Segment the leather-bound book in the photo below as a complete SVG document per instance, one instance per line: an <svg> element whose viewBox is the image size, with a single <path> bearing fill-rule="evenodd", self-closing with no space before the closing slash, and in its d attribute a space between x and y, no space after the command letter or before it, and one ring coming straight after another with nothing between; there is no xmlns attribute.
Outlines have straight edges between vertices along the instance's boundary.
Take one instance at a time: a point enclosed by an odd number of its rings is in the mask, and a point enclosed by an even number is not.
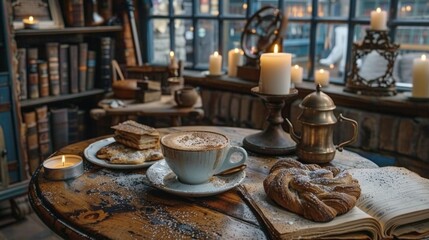
<svg viewBox="0 0 429 240"><path fill-rule="evenodd" d="M28 72L27 70L28 76L28 97L31 99L39 98L39 92L38 65L38 49L36 48L30 48L27 50Z"/></svg>
<svg viewBox="0 0 429 240"><path fill-rule="evenodd" d="M88 51L88 53L87 58L88 56L87 63L87 87L86 85L87 90L91 90L94 89L95 74L96 68L96 52L94 51Z"/></svg>
<svg viewBox="0 0 429 240"><path fill-rule="evenodd" d="M38 62L38 69L39 87L39 97L45 97L49 96L49 82L48 65L46 61L40 60Z"/></svg>
<svg viewBox="0 0 429 240"><path fill-rule="evenodd" d="M99 67L99 75L98 75L100 79L98 88L99 87L107 91L112 89L112 65L111 63L114 58L113 53L114 52L113 47L113 42L112 38L108 37L102 37L101 40L100 62Z"/></svg>
<svg viewBox="0 0 429 240"><path fill-rule="evenodd" d="M69 45L67 44L61 44L59 50L59 54L60 74L60 90L61 94L65 94L69 93Z"/></svg>
<svg viewBox="0 0 429 240"><path fill-rule="evenodd" d="M79 64L78 51L78 46L76 45L70 45L69 50L69 65L70 63L69 70L70 88L70 92L73 93L78 93L79 91L79 81L78 68Z"/></svg>
<svg viewBox="0 0 429 240"><path fill-rule="evenodd" d="M34 111L30 112L24 113L24 120L25 124L27 127L26 135L27 143L27 153L30 171L32 173L36 170L40 163L39 158L40 160L39 153L38 132L37 128L36 113Z"/></svg>
<svg viewBox="0 0 429 240"><path fill-rule="evenodd" d="M55 96L61 95L60 94L60 89L59 62L59 43L56 42L46 43L46 55L48 63L49 81L50 91L50 95Z"/></svg>
<svg viewBox="0 0 429 240"><path fill-rule="evenodd" d="M19 99L23 100L28 98L27 97L27 58L26 53L27 55L27 50L24 48L19 48L17 52L18 66L18 78L20 85L20 92Z"/></svg>
<svg viewBox="0 0 429 240"><path fill-rule="evenodd" d="M56 151L61 148L67 145L68 145L68 138L69 140L68 131L68 109L66 108L60 108L56 109L52 109L50 110L51 114L51 119L52 139L53 151Z"/></svg>
<svg viewBox="0 0 429 240"><path fill-rule="evenodd" d="M66 0L65 3L65 8L66 22L67 26L74 27L81 27L85 26L84 11L84 0Z"/></svg>
<svg viewBox="0 0 429 240"><path fill-rule="evenodd" d="M86 87L87 81L86 77L87 73L87 69L88 49L88 44L86 43L80 43L79 46L79 91L82 92L86 91Z"/></svg>
<svg viewBox="0 0 429 240"><path fill-rule="evenodd" d="M69 144L76 142L79 140L78 135L79 137L78 128L78 112L79 110L77 106L69 108L68 109L68 133L69 131L68 138Z"/></svg>
<svg viewBox="0 0 429 240"><path fill-rule="evenodd" d="M50 130L48 113L48 109L46 105L44 105L44 106L36 108L37 120L38 138L39 142L39 146L40 160L43 161L48 158L51 153L52 153L51 146Z"/></svg>

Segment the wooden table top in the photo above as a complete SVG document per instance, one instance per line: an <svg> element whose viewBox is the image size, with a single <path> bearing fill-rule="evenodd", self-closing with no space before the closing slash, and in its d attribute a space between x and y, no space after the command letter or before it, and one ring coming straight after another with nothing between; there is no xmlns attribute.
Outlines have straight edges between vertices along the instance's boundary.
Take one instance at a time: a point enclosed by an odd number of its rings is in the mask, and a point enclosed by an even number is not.
<svg viewBox="0 0 429 240"><path fill-rule="evenodd" d="M265 239L269 237L264 226L260 224L257 217L243 199L238 189L233 189L221 194L211 197L193 198L175 196L152 187L145 174L146 169L130 170L113 170L99 167L84 160L85 170L83 175L75 179L64 181L48 181L43 176L43 170L40 166L33 176L29 186L29 193L30 201L36 213L51 229L64 238L77 239L97 239L101 238L116 239L179 239ZM231 140L232 145L241 145L243 138L258 131L250 129L223 127L194 126L159 129L162 135L175 131L188 130L208 130L222 133L228 136ZM258 155L249 152L245 181L264 178L273 164L281 157L270 157ZM341 168L364 167L368 168L377 167L374 163L356 154L346 151L337 153L331 164ZM83 156L84 149L91 143L105 137L101 137L69 145L54 154L75 154Z"/></svg>

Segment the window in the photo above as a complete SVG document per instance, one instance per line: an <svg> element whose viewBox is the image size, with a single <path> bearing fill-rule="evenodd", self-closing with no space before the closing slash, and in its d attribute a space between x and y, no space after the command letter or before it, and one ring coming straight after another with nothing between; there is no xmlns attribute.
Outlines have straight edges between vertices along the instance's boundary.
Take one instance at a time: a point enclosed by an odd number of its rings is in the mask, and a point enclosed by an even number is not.
<svg viewBox="0 0 429 240"><path fill-rule="evenodd" d="M216 51L224 56L223 64L226 69L227 63L226 57L228 50L240 46L241 35L247 20L257 11L264 6L273 6L279 8L282 12L287 14L289 21L283 40L283 51L293 53L293 64L298 64L304 67L304 77L309 80L313 79L313 73L320 68L330 69L331 73L331 82L345 83L350 66L352 43L363 39L369 26L371 11L379 7L388 12L389 16L388 27L391 40L401 45L400 51L394 68L396 80L399 86L410 86L410 64L415 56L429 53L429 1L423 0L274 0L153 0L147 22L149 31L143 33L148 49L144 54L145 60L152 63L166 63L169 51L174 50L179 58L185 61L185 68L204 70L208 68L209 55Z"/></svg>

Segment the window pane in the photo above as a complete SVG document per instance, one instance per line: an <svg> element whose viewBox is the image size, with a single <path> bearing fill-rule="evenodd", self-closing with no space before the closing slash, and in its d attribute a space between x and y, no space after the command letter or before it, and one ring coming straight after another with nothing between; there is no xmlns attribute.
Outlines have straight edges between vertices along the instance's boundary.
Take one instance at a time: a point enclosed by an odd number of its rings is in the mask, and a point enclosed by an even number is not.
<svg viewBox="0 0 429 240"><path fill-rule="evenodd" d="M398 27L396 32L395 41L396 43L400 44L400 52L395 63L394 71L397 82L412 83L412 73L411 75L413 59L419 58L424 54L429 57L429 29L426 27Z"/></svg>
<svg viewBox="0 0 429 240"><path fill-rule="evenodd" d="M247 9L248 6L247 5L246 0L239 1L231 0L225 0L223 3L223 8L224 12L222 12L226 15L245 16Z"/></svg>
<svg viewBox="0 0 429 240"><path fill-rule="evenodd" d="M198 0L198 12L199 14L208 15L212 15L217 16L219 13L219 7L218 0Z"/></svg>
<svg viewBox="0 0 429 240"><path fill-rule="evenodd" d="M360 0L356 1L356 17L364 17L362 16L370 17L370 13L377 8L382 8L380 9L384 10L388 11L390 6L390 1L388 0L381 0L367 1L363 1Z"/></svg>
<svg viewBox="0 0 429 240"><path fill-rule="evenodd" d="M256 0L253 4L253 8L251 12L254 13L262 8L266 6L270 6L278 8L279 3L277 2L279 1L271 0Z"/></svg>
<svg viewBox="0 0 429 240"><path fill-rule="evenodd" d="M422 18L426 18L429 14L429 2L426 0L411 0L413 1L407 0L399 0L398 14L398 18L418 19Z"/></svg>
<svg viewBox="0 0 429 240"><path fill-rule="evenodd" d="M318 16L323 17L323 16L328 17L347 17L349 13L349 10L350 0L343 0L333 1L319 0L318 3Z"/></svg>
<svg viewBox="0 0 429 240"><path fill-rule="evenodd" d="M315 70L322 68L330 71L330 76L331 80L343 80L344 73L345 69L346 55L347 46L348 28L345 24L340 25L336 24L319 24L317 29L316 44L316 57Z"/></svg>
<svg viewBox="0 0 429 240"><path fill-rule="evenodd" d="M286 0L285 3L285 11L287 12L287 16L290 17L304 17L311 16L312 8L311 1L304 1L290 0Z"/></svg>
<svg viewBox="0 0 429 240"><path fill-rule="evenodd" d="M182 15L191 16L192 14L192 0L173 0L173 9L174 15Z"/></svg>
<svg viewBox="0 0 429 240"><path fill-rule="evenodd" d="M192 21L189 20L177 19L174 21L175 25L175 47L174 49L176 58L182 60L183 60L186 66L188 61L187 54L187 50L189 44L192 50L193 38L192 32L190 32L190 36L187 32L192 25ZM190 38L188 41L189 36Z"/></svg>
<svg viewBox="0 0 429 240"><path fill-rule="evenodd" d="M290 22L287 29L286 36L283 41L283 52L285 52L293 54L292 63L293 65L297 64L304 68L304 72L303 76L306 77L307 75L307 65L310 46L310 42L309 38L310 32L310 24L306 23L302 23Z"/></svg>
<svg viewBox="0 0 429 240"><path fill-rule="evenodd" d="M164 16L168 15L169 1L167 0L154 0L153 3L153 8L152 15L159 16Z"/></svg>
<svg viewBox="0 0 429 240"><path fill-rule="evenodd" d="M241 49L241 37L244 27L245 23L246 24L245 20L237 21L232 21L228 20L224 22L224 35L223 33L224 38L222 42L223 44L223 49L222 56L227 56L228 51L232 49L237 48ZM225 59L224 63L226 64L227 63L226 58Z"/></svg>
<svg viewBox="0 0 429 240"><path fill-rule="evenodd" d="M152 20L153 24L153 49L154 49L152 57L152 62L164 64L167 64L169 58L170 46L170 41L169 22L168 20L160 19L154 19Z"/></svg>
<svg viewBox="0 0 429 240"><path fill-rule="evenodd" d="M197 51L197 56L196 63L204 65L202 67L208 68L208 63L209 57L214 51L218 51L218 35L219 37L218 23L217 21L209 20L199 20L198 22L197 37L196 42L197 40L197 49L194 49L194 51Z"/></svg>

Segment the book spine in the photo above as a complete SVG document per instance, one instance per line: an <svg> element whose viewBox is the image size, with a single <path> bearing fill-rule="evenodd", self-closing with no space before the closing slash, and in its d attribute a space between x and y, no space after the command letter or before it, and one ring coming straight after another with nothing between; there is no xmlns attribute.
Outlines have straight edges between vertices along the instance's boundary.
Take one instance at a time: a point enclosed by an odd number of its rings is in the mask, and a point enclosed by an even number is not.
<svg viewBox="0 0 429 240"><path fill-rule="evenodd" d="M38 64L37 66L38 60L38 49L36 48L29 48L27 54L27 58L28 62L27 67L28 65L28 94L30 99L34 99L39 97L39 93L38 84L39 81L38 76Z"/></svg>
<svg viewBox="0 0 429 240"><path fill-rule="evenodd" d="M66 21L68 26L75 27L81 27L85 26L84 11L84 0L67 0L66 3Z"/></svg>
<svg viewBox="0 0 429 240"><path fill-rule="evenodd" d="M51 114L51 120L52 138L53 150L55 151L67 145L68 145L68 109L66 108L61 108L57 109L52 109L50 110Z"/></svg>
<svg viewBox="0 0 429 240"><path fill-rule="evenodd" d="M79 139L78 120L78 111L79 111L78 107L68 108L68 130L69 134L68 135L69 139L69 144L72 143L77 142Z"/></svg>
<svg viewBox="0 0 429 240"><path fill-rule="evenodd" d="M84 92L86 89L87 79L86 81L87 69L88 49L88 44L86 43L80 43L79 46L79 90L80 92Z"/></svg>
<svg viewBox="0 0 429 240"><path fill-rule="evenodd" d="M58 51L59 47L59 43L53 42L51 43L47 43L46 46L47 55L46 55L48 60L49 78L50 91L50 95L55 96L56 96L60 95L59 70L59 55Z"/></svg>
<svg viewBox="0 0 429 240"><path fill-rule="evenodd" d="M43 161L48 158L51 153L51 148L50 131L48 113L48 109L46 105L41 107L36 108L37 120L38 138L39 142L39 146L40 160Z"/></svg>
<svg viewBox="0 0 429 240"><path fill-rule="evenodd" d="M49 96L49 80L48 69L48 65L46 62L46 61L39 60L38 63L38 68L39 86L39 96L41 97L45 97Z"/></svg>
<svg viewBox="0 0 429 240"><path fill-rule="evenodd" d="M61 94L68 94L69 92L69 45L67 44L61 44L59 50L59 54L60 74L60 90Z"/></svg>
<svg viewBox="0 0 429 240"><path fill-rule="evenodd" d="M102 37L101 40L100 62L100 75L99 73L100 81L100 88L104 89L105 90L111 90L112 74L112 69L111 62L113 58L113 49L112 51L113 46L112 39L109 37Z"/></svg>
<svg viewBox="0 0 429 240"><path fill-rule="evenodd" d="M30 112L24 113L24 120L27 127L26 135L27 141L27 152L30 171L32 173L36 170L40 163L39 158L39 154L38 135L36 119L36 114L33 110L33 112Z"/></svg>
<svg viewBox="0 0 429 240"><path fill-rule="evenodd" d="M19 99L23 100L27 99L27 50L24 48L19 48L17 52L18 56L18 78L20 85L20 92Z"/></svg>
<svg viewBox="0 0 429 240"><path fill-rule="evenodd" d="M78 69L78 46L76 45L70 45L69 50L70 50L69 55L69 63L70 65L69 70L70 88L70 92L73 93L77 93L79 92L79 88Z"/></svg>
<svg viewBox="0 0 429 240"><path fill-rule="evenodd" d="M96 52L94 51L88 51L87 71L87 90L91 90L94 89L95 74L96 66Z"/></svg>

